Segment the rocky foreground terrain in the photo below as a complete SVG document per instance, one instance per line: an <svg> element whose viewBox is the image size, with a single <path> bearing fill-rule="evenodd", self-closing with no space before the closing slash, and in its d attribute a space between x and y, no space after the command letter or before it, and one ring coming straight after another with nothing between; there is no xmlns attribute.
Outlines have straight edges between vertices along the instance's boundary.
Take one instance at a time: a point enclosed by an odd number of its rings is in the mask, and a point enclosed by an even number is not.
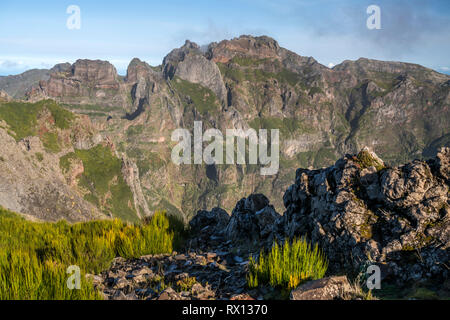
<svg viewBox="0 0 450 320"><path fill-rule="evenodd" d="M239 201L230 216L223 209L215 208L211 211L199 211L190 222L192 236L185 245L185 252L163 255L145 256L131 262L118 257L110 269L100 275L91 276L98 287L102 289L106 298L113 299L280 299L276 290L264 286L251 290L246 287L246 277L250 255L258 255L261 248L269 248L274 241L283 241L297 237L304 237L318 244L324 251L329 261L327 277L302 284L290 294L291 299L362 299L367 297L353 280L370 265L378 265L381 270L382 288L396 288L397 298L425 298L448 297L450 290L450 164L450 148L442 148L435 158L425 161L416 161L397 167L387 167L377 155L366 148L356 155L348 155L338 160L334 166L319 170L297 169L295 183L288 188L283 197L286 209L283 215L278 214L265 195L254 194ZM410 287L422 290L427 296L401 296L402 289Z"/></svg>

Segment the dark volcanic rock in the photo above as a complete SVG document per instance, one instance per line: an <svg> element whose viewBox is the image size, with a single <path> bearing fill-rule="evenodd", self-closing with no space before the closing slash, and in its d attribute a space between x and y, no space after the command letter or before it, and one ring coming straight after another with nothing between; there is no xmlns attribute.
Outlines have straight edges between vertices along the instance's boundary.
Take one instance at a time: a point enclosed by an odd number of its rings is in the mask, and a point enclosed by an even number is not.
<svg viewBox="0 0 450 320"><path fill-rule="evenodd" d="M210 227L212 232L219 233L223 231L227 225L229 221L230 217L226 211L220 208L214 208L210 211L202 210L197 213L194 217L189 223L190 226L193 232L198 233L206 227Z"/></svg>
<svg viewBox="0 0 450 320"><path fill-rule="evenodd" d="M235 243L259 244L266 241L271 242L273 234L275 233L275 227L276 223L281 217L275 210L273 206L269 204L269 200L263 194L253 194L246 198L241 199L233 210L230 221L225 231L226 238Z"/></svg>
<svg viewBox="0 0 450 320"><path fill-rule="evenodd" d="M307 236L314 242L318 242L330 261L329 271L335 272L356 270L369 260L386 266L395 281L402 282L430 278L448 278L448 265L450 253L450 216L448 192L449 188L448 180L443 179L448 171L449 149L443 148L436 159L425 162L418 160L397 168L374 168L367 161L371 157L357 156L346 156L331 167L319 170L297 169L295 183L285 193L284 202L287 209L284 218L284 230L287 237ZM380 164L373 158L373 165Z"/></svg>

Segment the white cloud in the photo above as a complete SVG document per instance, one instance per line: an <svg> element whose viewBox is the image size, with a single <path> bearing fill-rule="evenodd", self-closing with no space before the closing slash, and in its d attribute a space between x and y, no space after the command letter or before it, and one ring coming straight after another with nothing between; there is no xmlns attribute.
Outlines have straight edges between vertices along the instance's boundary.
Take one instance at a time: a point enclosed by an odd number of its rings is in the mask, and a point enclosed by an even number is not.
<svg viewBox="0 0 450 320"><path fill-rule="evenodd" d="M330 62L328 65L329 68L332 68L336 65Z"/></svg>

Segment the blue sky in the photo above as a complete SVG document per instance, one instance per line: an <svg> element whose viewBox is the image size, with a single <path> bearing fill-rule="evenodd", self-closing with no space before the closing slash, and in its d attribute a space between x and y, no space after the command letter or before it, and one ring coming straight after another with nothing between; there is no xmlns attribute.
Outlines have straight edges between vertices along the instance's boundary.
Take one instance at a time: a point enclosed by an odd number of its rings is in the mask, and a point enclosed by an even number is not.
<svg viewBox="0 0 450 320"><path fill-rule="evenodd" d="M78 58L101 59L111 61L121 74L125 74L128 63L134 56L158 66L169 50L181 46L187 38L201 45L246 34L272 36L284 47L304 56L312 56L325 65L335 65L347 59L355 60L361 57L418 63L442 72L450 73L450 1L444 0L379 0L269 0L149 1L134 0L122 1L39 1L1 0L0 5L0 75L16 74L31 68L48 68L59 62L73 62ZM369 30L366 26L367 15L366 10L371 3L381 8L381 30ZM78 5L81 11L81 30L69 30L65 24L70 15L65 11L69 5Z"/></svg>

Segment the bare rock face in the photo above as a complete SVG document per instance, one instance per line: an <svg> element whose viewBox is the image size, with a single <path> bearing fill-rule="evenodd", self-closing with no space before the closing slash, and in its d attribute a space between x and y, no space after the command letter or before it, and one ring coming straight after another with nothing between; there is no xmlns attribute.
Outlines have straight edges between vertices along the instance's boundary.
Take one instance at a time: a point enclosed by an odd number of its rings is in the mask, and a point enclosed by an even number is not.
<svg viewBox="0 0 450 320"><path fill-rule="evenodd" d="M198 45L187 40L185 44L180 48L174 50L166 56L163 62L164 68L164 76L171 79L176 76L184 80L201 85L212 90L221 101L225 101L226 97L226 89L218 66L212 61L205 58Z"/></svg>
<svg viewBox="0 0 450 320"><path fill-rule="evenodd" d="M127 118L131 120L137 117L149 106L151 97L153 94L159 90L159 84L163 81L162 74L153 70L151 66L135 57L130 63L127 69L127 74L124 82L129 86L129 90L131 91L132 105L128 110Z"/></svg>
<svg viewBox="0 0 450 320"><path fill-rule="evenodd" d="M226 89L219 69L215 63L200 55L190 55L178 64L175 75L190 82L199 84L212 90L222 102L226 100Z"/></svg>
<svg viewBox="0 0 450 320"><path fill-rule="evenodd" d="M127 184L130 188L133 194L134 206L136 209L138 217L142 218L151 214L149 207L143 193L141 184L139 178L139 170L135 162L134 162L123 154L122 161L122 174Z"/></svg>
<svg viewBox="0 0 450 320"><path fill-rule="evenodd" d="M132 84L137 83L140 78L146 78L150 76L153 72L152 68L146 63L137 58L134 58L130 63L127 69L127 74L125 80L127 82Z"/></svg>
<svg viewBox="0 0 450 320"><path fill-rule="evenodd" d="M80 104L92 104L99 103L103 105L115 106L125 104L126 100L126 95L121 93L121 85L115 67L108 61L80 59L69 67L65 64L53 69L48 80L41 80L38 86L34 86L27 94L27 100L32 101L41 100L45 98L53 98L61 102Z"/></svg>
<svg viewBox="0 0 450 320"><path fill-rule="evenodd" d="M444 148L439 153L438 157L425 162L417 160L411 163L395 168L376 167L379 163L377 158L373 158L371 163L367 157L349 155L337 161L334 166L319 170L297 169L295 183L285 193L284 202L287 209L284 215L284 232L288 237L307 236L322 247L330 262L329 271L334 272L356 270L367 261L384 265L394 280L401 282L436 277L447 278L449 270L446 266L450 256L450 233L449 184L445 177L449 155L448 148Z"/></svg>
<svg viewBox="0 0 450 320"><path fill-rule="evenodd" d="M337 276L333 277L328 277L317 280L310 281L302 285L291 291L290 296L290 300L333 300L338 299L352 291L352 287L348 281L346 276Z"/></svg>
<svg viewBox="0 0 450 320"><path fill-rule="evenodd" d="M435 165L438 172L441 177L447 181L447 184L449 184L450 176L450 148L443 148L437 153L436 158L436 160Z"/></svg>
<svg viewBox="0 0 450 320"><path fill-rule="evenodd" d="M26 214L44 221L57 221L63 219L71 222L76 221L85 221L105 217L96 207L84 199L73 187L77 178L84 170L82 163L72 163L66 178L61 172L58 154L51 153L46 151L39 137L35 136L27 137L18 142L8 134L5 129L0 128L0 139L2 151L0 163L0 205L8 209Z"/></svg>
<svg viewBox="0 0 450 320"><path fill-rule="evenodd" d="M0 91L0 101L2 101L7 102L12 100L12 98L5 92L1 90Z"/></svg>
<svg viewBox="0 0 450 320"><path fill-rule="evenodd" d="M272 58L278 58L280 47L275 40L267 36L255 37L244 35L231 40L225 40L218 43L214 43L210 45L208 53L209 57L215 62L227 63L231 59L236 56L243 55L257 59Z"/></svg>
<svg viewBox="0 0 450 320"><path fill-rule="evenodd" d="M172 79L175 74L177 66L179 62L184 60L187 56L191 55L195 55L202 54L198 45L188 40L186 40L185 44L181 47L173 50L164 58L163 63L163 72L166 79Z"/></svg>
<svg viewBox="0 0 450 320"><path fill-rule="evenodd" d="M77 60L67 71L52 73L50 79L45 82L41 82L41 89L50 97L63 97L67 95L89 96L89 88L100 89L119 89L119 84L117 78L117 73L114 66L107 61L93 60Z"/></svg>
<svg viewBox="0 0 450 320"><path fill-rule="evenodd" d="M211 228L211 231L215 233L219 233L223 231L227 225L229 221L230 217L226 211L220 208L214 208L210 211L202 210L197 213L194 217L189 223L190 226L193 232L203 232L206 227Z"/></svg>
<svg viewBox="0 0 450 320"><path fill-rule="evenodd" d="M95 87L105 89L118 89L117 72L114 66L110 63L106 61L96 60L78 60L72 65L71 72L74 80L78 80L83 83L91 84Z"/></svg>

